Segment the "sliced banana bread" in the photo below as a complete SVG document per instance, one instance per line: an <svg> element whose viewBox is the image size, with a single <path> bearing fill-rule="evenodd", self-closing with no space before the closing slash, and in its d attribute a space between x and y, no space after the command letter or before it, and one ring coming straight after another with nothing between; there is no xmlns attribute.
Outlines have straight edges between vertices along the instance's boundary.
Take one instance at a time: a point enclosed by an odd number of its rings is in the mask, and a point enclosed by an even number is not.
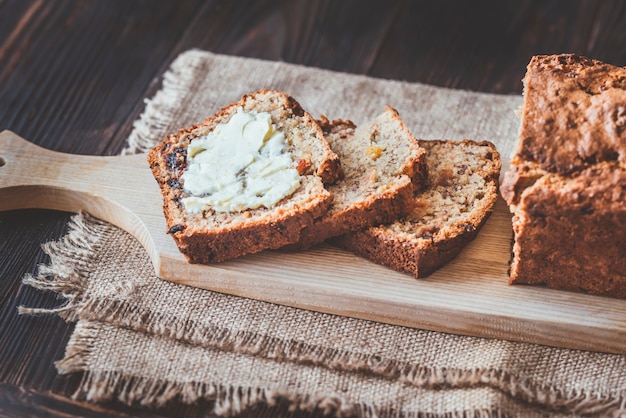
<svg viewBox="0 0 626 418"><path fill-rule="evenodd" d="M333 183L342 176L338 157L329 147L318 124L291 96L278 91L262 90L245 96L237 103L231 104L203 122L168 136L148 154L148 161L162 192L168 231L176 242L180 250L191 263L217 262L270 248L277 248L300 240L300 231L326 212L332 201L332 194L325 189L324 183Z"/></svg>
<svg viewBox="0 0 626 418"><path fill-rule="evenodd" d="M466 244L473 239L490 214L497 199L498 181L501 165L500 157L494 145L489 142L432 140L434 141L418 141L425 150L429 176L428 187L414 195L414 208L408 216L387 225L375 226L356 232L346 234L333 240L340 246L368 259L396 270L413 274L416 278L426 276L456 256Z"/></svg>
<svg viewBox="0 0 626 418"><path fill-rule="evenodd" d="M415 188L421 188L427 176L425 157L425 153L404 123L395 109L387 106L383 112L371 122L358 128L350 121L336 120L331 123L323 117L320 124L328 142L335 153L339 156L345 177L327 189L333 194L334 199L326 214L319 218L310 226L303 229L300 241L293 248L306 248L332 237L373 225L390 222L409 213L412 207L412 196Z"/></svg>

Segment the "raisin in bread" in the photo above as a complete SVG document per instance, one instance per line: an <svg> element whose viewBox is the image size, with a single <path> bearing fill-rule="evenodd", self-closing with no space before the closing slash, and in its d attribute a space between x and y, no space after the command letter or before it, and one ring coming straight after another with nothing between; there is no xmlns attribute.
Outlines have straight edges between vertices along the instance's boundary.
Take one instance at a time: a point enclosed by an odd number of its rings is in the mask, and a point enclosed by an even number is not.
<svg viewBox="0 0 626 418"><path fill-rule="evenodd" d="M386 106L385 110L370 123L356 128L352 122L340 120L331 122L323 116L320 125L333 151L339 156L345 177L327 189L333 194L334 199L326 214L318 219L310 226L303 229L300 241L289 249L301 249L306 248L332 237L373 225L390 222L410 212L413 192L415 187L421 188L427 176L425 160L425 153L404 123L395 109Z"/></svg>
<svg viewBox="0 0 626 418"><path fill-rule="evenodd" d="M375 226L341 236L334 240L339 246L378 263L396 270L413 274L416 278L427 276L440 266L454 258L468 242L474 238L492 211L498 195L498 182L501 165L500 157L494 145L489 142L432 140L434 141L418 141L425 150L429 176L427 188L414 195L414 210L407 216L387 225Z"/></svg>
<svg viewBox="0 0 626 418"><path fill-rule="evenodd" d="M190 263L216 262L296 242L300 239L300 231L326 212L332 201L332 194L325 189L324 183L333 183L342 176L337 155L330 149L317 122L290 96L281 92L262 90L245 96L237 103L231 104L203 122L168 136L164 141L153 148L148 156L149 163L162 192L168 231ZM285 193L276 195L277 190Z"/></svg>
<svg viewBox="0 0 626 418"><path fill-rule="evenodd" d="M583 57L568 54L532 57L524 81L524 100L519 142L500 189L513 214L514 242L510 274L510 284L541 284L550 287L626 298L626 166L626 69Z"/></svg>

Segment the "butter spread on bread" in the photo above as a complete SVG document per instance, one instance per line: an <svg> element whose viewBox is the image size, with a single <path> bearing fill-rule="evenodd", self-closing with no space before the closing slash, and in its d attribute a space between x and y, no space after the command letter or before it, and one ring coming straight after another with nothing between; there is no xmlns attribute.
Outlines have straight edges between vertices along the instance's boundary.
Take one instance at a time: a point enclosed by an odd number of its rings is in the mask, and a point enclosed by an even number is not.
<svg viewBox="0 0 626 418"><path fill-rule="evenodd" d="M262 207L271 208L284 198L291 195L300 185L300 177L290 153L285 151L286 141L284 133L276 129L268 112L245 112L239 108L229 121L220 125L206 135L195 139L189 143L187 168L182 176L184 191L191 195L181 200L188 213L198 213L208 208L219 212L240 211Z"/></svg>

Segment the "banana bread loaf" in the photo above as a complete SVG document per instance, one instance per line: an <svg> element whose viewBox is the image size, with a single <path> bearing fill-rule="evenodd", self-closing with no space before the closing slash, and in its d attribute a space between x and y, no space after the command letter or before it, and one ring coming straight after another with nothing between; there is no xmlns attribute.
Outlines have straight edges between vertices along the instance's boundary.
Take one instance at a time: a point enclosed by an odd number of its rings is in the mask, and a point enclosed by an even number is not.
<svg viewBox="0 0 626 418"><path fill-rule="evenodd" d="M510 275L510 284L541 284L552 288L573 290L626 298L626 69L583 57L568 54L532 57L524 81L524 100L519 143L503 182L501 192L513 214L514 241Z"/></svg>

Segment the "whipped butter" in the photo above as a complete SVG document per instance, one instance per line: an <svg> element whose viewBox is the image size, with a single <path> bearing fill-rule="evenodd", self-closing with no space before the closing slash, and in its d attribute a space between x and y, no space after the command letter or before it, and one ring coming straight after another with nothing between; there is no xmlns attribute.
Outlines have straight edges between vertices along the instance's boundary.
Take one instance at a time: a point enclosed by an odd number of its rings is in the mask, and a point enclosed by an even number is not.
<svg viewBox="0 0 626 418"><path fill-rule="evenodd" d="M262 207L270 208L284 198L292 194L300 186L300 176L294 165L292 157L286 150L286 142L284 134L273 125L269 113L244 112L240 107L227 123L216 126L214 130L205 136L192 140L188 146L187 167L182 176L184 191L191 196L182 199L186 212L192 214L199 213L209 208L219 212L233 212Z"/></svg>

